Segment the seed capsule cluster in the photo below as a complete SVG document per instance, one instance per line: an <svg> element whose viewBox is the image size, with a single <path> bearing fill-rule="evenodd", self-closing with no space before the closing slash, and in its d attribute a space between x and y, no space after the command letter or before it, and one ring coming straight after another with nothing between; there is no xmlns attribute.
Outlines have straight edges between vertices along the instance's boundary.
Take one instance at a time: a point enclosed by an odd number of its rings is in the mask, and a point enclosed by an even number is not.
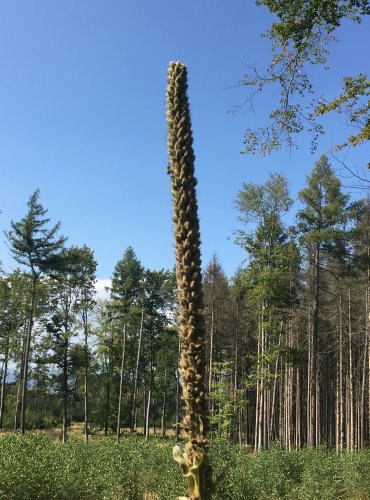
<svg viewBox="0 0 370 500"><path fill-rule="evenodd" d="M208 424L208 404L205 388L205 372L206 368L204 352L205 346L204 342L205 334L203 314L203 302L200 265L201 265L199 223L197 213L196 188L196 180L194 176L194 157L191 124L187 94L187 68L181 62L171 62L168 70L167 105L168 146L173 202L173 215L176 257L176 271L178 287L180 332L182 349L179 370L182 383L186 414L183 421L184 428L188 431L190 440L186 448L186 453L190 461L193 448L199 446L205 449L207 445L205 438Z"/></svg>

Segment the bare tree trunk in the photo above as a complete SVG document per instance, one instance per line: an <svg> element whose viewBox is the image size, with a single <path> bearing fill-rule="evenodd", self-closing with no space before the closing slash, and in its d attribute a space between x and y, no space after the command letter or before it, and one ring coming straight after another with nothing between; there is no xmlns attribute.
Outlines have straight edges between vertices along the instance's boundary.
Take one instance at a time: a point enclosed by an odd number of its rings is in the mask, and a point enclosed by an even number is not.
<svg viewBox="0 0 370 500"><path fill-rule="evenodd" d="M150 387L148 394L147 405L146 409L145 428L145 439L146 441L149 437L150 432L149 421L150 412L151 402L151 389Z"/></svg>
<svg viewBox="0 0 370 500"><path fill-rule="evenodd" d="M122 402L123 390L124 368L125 364L126 344L126 338L127 322L125 321L123 332L122 352L121 359L120 382L119 390L118 407L117 421L116 438L116 443L118 444L120 439L121 423Z"/></svg>
<svg viewBox="0 0 370 500"><path fill-rule="evenodd" d="M316 381L317 379L316 386L316 419L315 432L315 436L316 446L320 445L321 439L321 435L320 431L321 427L321 423L320 400L320 386L318 382L319 379L320 381L320 371L321 370L317 369L316 374Z"/></svg>
<svg viewBox="0 0 370 500"><path fill-rule="evenodd" d="M349 344L348 349L349 361L348 385L349 419L349 429L348 433L349 437L349 442L347 443L347 447L349 451L354 451L354 405L353 382L353 364L352 341L352 326L351 303L351 289L349 286L348 293L348 324Z"/></svg>
<svg viewBox="0 0 370 500"><path fill-rule="evenodd" d="M85 442L88 443L88 367L89 362L88 349L88 335L87 314L85 310L83 313L84 335L84 360L85 364L84 369L84 432Z"/></svg>
<svg viewBox="0 0 370 500"><path fill-rule="evenodd" d="M106 360L107 366L107 381L106 385L105 404L104 427L104 436L108 436L108 430L110 422L110 414L111 390L113 370L113 365L112 352L108 351ZM111 339L110 337L111 345L113 342L113 333L111 333Z"/></svg>
<svg viewBox="0 0 370 500"><path fill-rule="evenodd" d="M340 437L339 415L339 361L337 358L336 369L336 382L335 403L335 448L337 453L339 453L340 449L340 440L339 435Z"/></svg>
<svg viewBox="0 0 370 500"><path fill-rule="evenodd" d="M3 420L5 404L6 381L7 375L8 364L9 356L9 337L8 335L6 342L5 348L4 359L2 370L1 388L0 405L0 430L2 430L3 426Z"/></svg>
<svg viewBox="0 0 370 500"><path fill-rule="evenodd" d="M236 420L235 423L235 429L234 442L241 444L242 439L241 434L242 425L241 424L242 415L241 410L241 404L238 395L238 368L239 346L238 342L239 332L239 307L237 303L236 308L236 317L235 340L235 347L234 370L234 392L235 396L234 415Z"/></svg>
<svg viewBox="0 0 370 500"><path fill-rule="evenodd" d="M290 363L286 362L285 365L285 395L284 400L285 426L285 449L289 451L291 450L292 422L292 417L293 395L293 383L292 379L293 375L292 368ZM291 317L288 324L287 341L287 345L290 350L292 347L292 334Z"/></svg>
<svg viewBox="0 0 370 500"><path fill-rule="evenodd" d="M296 449L300 449L301 447L301 404L300 395L301 391L300 390L300 367L297 367L296 372L296 401L295 408L296 412L295 425L295 445Z"/></svg>
<svg viewBox="0 0 370 500"><path fill-rule="evenodd" d="M22 355L20 371L20 376L17 385L17 390L15 410L14 419L14 432L18 431L20 419L20 403L22 386L23 378L24 362L25 348L27 339L28 323L28 319L24 326L24 330L22 336Z"/></svg>
<svg viewBox="0 0 370 500"><path fill-rule="evenodd" d="M14 417L14 432L17 432L19 427L20 411L20 405L19 407L20 401L21 389L23 376L21 372L20 377L20 378L17 385L17 390L16 401Z"/></svg>
<svg viewBox="0 0 370 500"><path fill-rule="evenodd" d="M144 309L142 306L141 313L141 318L139 334L138 345L138 349L137 353L135 371L134 382L133 399L132 404L131 421L131 425L130 432L132 433L136 432L137 420L137 401L138 383L138 379L140 359L141 354L142 336L143 331L144 313Z"/></svg>
<svg viewBox="0 0 370 500"><path fill-rule="evenodd" d="M265 401L266 394L265 387L264 373L265 367L264 357L265 353L265 333L264 326L262 323L261 328L261 354L260 358L261 364L260 377L260 400L259 404L258 427L258 451L264 447L264 419L266 406ZM264 306L262 306L263 312L264 310Z"/></svg>
<svg viewBox="0 0 370 500"><path fill-rule="evenodd" d="M109 376L109 381L108 379L106 387L105 404L104 427L104 436L108 435L109 420L110 410L110 400L111 384L111 380Z"/></svg>
<svg viewBox="0 0 370 500"><path fill-rule="evenodd" d="M307 388L306 411L306 443L308 447L311 439L311 432L310 434L311 427L310 422L311 424L311 383L312 379L311 375L312 369L312 318L311 295L309 298L309 311L308 318L309 316L308 325L308 352L307 375ZM311 290L309 288L309 294L311 294Z"/></svg>
<svg viewBox="0 0 370 500"><path fill-rule="evenodd" d="M28 373L30 353L31 341L34 316L37 276L33 274L32 278L31 299L30 315L28 323L28 327L25 346L25 351L23 363L23 369L21 400L21 433L24 434L25 432L26 406L28 378Z"/></svg>
<svg viewBox="0 0 370 500"><path fill-rule="evenodd" d="M155 407L155 401L153 397L154 387L154 372L155 352L155 348L153 340L153 336L151 333L150 340L150 385L151 407L150 405L147 407L152 409L152 418L153 430L153 434L156 434ZM151 332L153 328L153 325L151 325Z"/></svg>
<svg viewBox="0 0 370 500"><path fill-rule="evenodd" d="M152 398L152 416L153 430L153 434L156 435L156 429L155 408L155 404L156 402L154 398Z"/></svg>
<svg viewBox="0 0 370 500"><path fill-rule="evenodd" d="M235 334L235 343L234 366L233 365L234 372L233 382L234 402L234 407L233 411L234 417L233 442L236 443L241 439L238 435L240 429L239 420L240 415L238 411L239 398L238 397L238 366L238 330L236 327Z"/></svg>
<svg viewBox="0 0 370 500"><path fill-rule="evenodd" d="M363 445L367 447L370 443L370 340L369 336L370 326L370 264L369 266L370 258L370 237L368 229L366 235L367 257L367 269L366 284L365 307L365 345L364 354L363 375L362 392L361 396L362 402L362 427ZM367 390L368 403L367 410L367 419L366 416L365 388L366 384L366 364L367 366L368 375ZM369 205L370 201L368 196L367 219L367 228L369 228L370 220L370 209Z"/></svg>
<svg viewBox="0 0 370 500"><path fill-rule="evenodd" d="M361 397L360 404L360 415L361 437L359 441L360 446L362 449L365 445L365 432L366 426L365 405L366 377L367 357L369 349L369 335L367 323L368 321L368 312L366 315L366 326L365 337L364 354L362 371L361 394L360 399ZM366 304L368 301L368 292L366 295ZM368 394L370 390L370 384L368 388ZM369 414L370 417L370 411Z"/></svg>
<svg viewBox="0 0 370 500"><path fill-rule="evenodd" d="M146 382L144 377L143 397L143 407L142 405L143 411L143 435L146 436L146 413L147 409L146 402Z"/></svg>
<svg viewBox="0 0 370 500"><path fill-rule="evenodd" d="M269 434L270 440L274 440L274 436L275 414L276 400L277 380L277 376L279 364L279 360L280 356L277 356L275 363L274 376L272 395L271 411L270 418Z"/></svg>
<svg viewBox="0 0 370 500"><path fill-rule="evenodd" d="M166 406L167 402L166 395L166 389L164 389L163 395L162 408L161 427L161 433L162 437L165 437L166 435ZM166 385L167 374L166 370L165 373L165 383Z"/></svg>
<svg viewBox="0 0 370 500"><path fill-rule="evenodd" d="M63 383L62 381L63 387L63 417L62 438L62 442L65 443L67 439L68 415L68 342L69 341L65 340L63 352Z"/></svg>
<svg viewBox="0 0 370 500"><path fill-rule="evenodd" d="M209 400L210 407L210 411L212 417L214 413L214 404L213 400L211 396L212 391L213 373L213 361L214 339L214 309L213 298L212 296L211 314L211 318L210 341L209 358L208 373L208 393L210 396L210 402Z"/></svg>
<svg viewBox="0 0 370 500"><path fill-rule="evenodd" d="M313 299L312 312L311 351L311 388L310 411L310 434L309 447L313 448L317 446L318 409L317 392L318 394L317 377L318 366L317 362L318 350L319 304L319 293L320 271L320 257L319 244L316 242L314 252L314 281L313 286L314 290Z"/></svg>
<svg viewBox="0 0 370 500"><path fill-rule="evenodd" d="M280 356L278 355L275 362L273 387L272 392L271 410L270 414L269 433L269 441L273 440L277 436L274 436L274 430L276 410L276 402L277 382L278 374L279 360ZM281 321L278 343L278 347L280 348L283 325Z"/></svg>
<svg viewBox="0 0 370 500"><path fill-rule="evenodd" d="M260 418L261 408L260 392L261 394L260 385L260 374L261 366L260 368L261 350L261 325L258 326L257 347L257 359L256 382L256 397L255 420L255 429L254 450L255 454L260 448Z"/></svg>
<svg viewBox="0 0 370 500"><path fill-rule="evenodd" d="M342 294L342 287L340 287L339 304L339 389L339 420L339 450L342 451L344 447L344 413L343 390L343 317Z"/></svg>

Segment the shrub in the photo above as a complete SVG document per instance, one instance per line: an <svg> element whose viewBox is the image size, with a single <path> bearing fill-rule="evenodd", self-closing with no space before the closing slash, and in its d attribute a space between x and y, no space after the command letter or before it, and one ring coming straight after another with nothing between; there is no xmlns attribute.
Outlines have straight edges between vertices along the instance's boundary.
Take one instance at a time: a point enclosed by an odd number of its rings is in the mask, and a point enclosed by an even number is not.
<svg viewBox="0 0 370 500"><path fill-rule="evenodd" d="M46 436L31 434L24 436L9 434L0 439L0 500L140 500L144 498L152 500L169 500L186 491L186 481L181 478L179 469L172 459L172 440L153 437L145 442L141 436L124 436L117 447L113 438L95 438L86 446L82 439L72 438L64 445ZM225 477L214 496L215 500L274 500L278 499L301 500L364 500L370 498L370 481L368 473L370 462L370 450L340 456L323 448L314 451L286 452L276 447L255 456L243 447L236 446L227 440L216 440L211 444L210 453L216 479L226 465L228 469Z"/></svg>

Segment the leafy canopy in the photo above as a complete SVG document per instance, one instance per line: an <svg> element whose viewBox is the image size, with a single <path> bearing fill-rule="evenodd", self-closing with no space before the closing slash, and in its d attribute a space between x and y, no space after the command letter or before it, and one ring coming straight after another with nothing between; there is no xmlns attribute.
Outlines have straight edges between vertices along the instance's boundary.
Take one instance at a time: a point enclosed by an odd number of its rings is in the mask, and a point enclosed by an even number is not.
<svg viewBox="0 0 370 500"><path fill-rule="evenodd" d="M246 130L244 139L245 153L259 153L263 155L279 149L284 143L290 148L296 147L295 135L305 130L311 134L312 149L316 149L319 135L325 132L318 120L320 116L332 111L345 114L350 125L356 128L356 132L350 135L344 142L337 144L336 148L340 149L348 145L356 146L370 139L370 102L369 98L370 88L370 81L364 73L354 76L345 77L343 81L343 89L339 96L330 101L316 93L309 75L310 65L326 65L330 42L335 41L334 32L345 20L360 23L363 17L370 14L369 0L257 0L255 4L266 6L278 19L272 24L266 35L272 42L271 48L272 56L271 62L261 71L254 66L243 77L240 83L252 89L246 101L252 106L253 98L268 87L277 87L280 96L277 107L270 112L267 126Z"/></svg>

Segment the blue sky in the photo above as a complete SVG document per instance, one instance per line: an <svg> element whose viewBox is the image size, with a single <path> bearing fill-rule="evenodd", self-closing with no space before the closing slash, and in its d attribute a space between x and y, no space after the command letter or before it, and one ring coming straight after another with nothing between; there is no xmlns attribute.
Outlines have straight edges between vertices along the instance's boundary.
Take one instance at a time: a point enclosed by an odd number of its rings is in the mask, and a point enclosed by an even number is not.
<svg viewBox="0 0 370 500"><path fill-rule="evenodd" d="M253 1L189 0L185 2L177 0L139 1L119 0L3 0L0 4L0 161L2 184L0 203L0 259L6 272L16 267L5 244L4 230L9 229L11 219L18 220L25 215L27 199L35 189L40 188L42 202L53 221L60 220L69 245L90 245L98 262L98 278L107 279L126 248L131 245L144 266L154 269L170 268L174 265L169 178L166 173L167 157L166 149L165 104L166 75L169 61L180 60L189 66L189 94L192 116L202 242L203 264L207 263L215 251L229 276L246 256L232 241L232 233L238 227L233 202L242 182L265 182L270 171L280 171L288 177L293 198L305 182L305 178L319 155L345 136L344 124L337 116L327 119L328 134L321 140L317 153L310 155L308 141L301 137L301 150L291 153L283 151L264 158L240 155L245 128L264 123L266 112L274 106L276 97L272 92L256 102L255 113L243 111L231 118L227 111L243 101L247 92L236 85L247 65L263 66L270 58L268 40L260 37L274 19L265 8L255 6ZM339 92L341 78L346 74L369 73L370 21L366 20L361 26L345 24L338 33L339 42L333 46L329 73L313 68L313 78L324 94L333 97ZM360 167L369 161L369 146L365 145L350 153L346 161L353 167Z"/></svg>

